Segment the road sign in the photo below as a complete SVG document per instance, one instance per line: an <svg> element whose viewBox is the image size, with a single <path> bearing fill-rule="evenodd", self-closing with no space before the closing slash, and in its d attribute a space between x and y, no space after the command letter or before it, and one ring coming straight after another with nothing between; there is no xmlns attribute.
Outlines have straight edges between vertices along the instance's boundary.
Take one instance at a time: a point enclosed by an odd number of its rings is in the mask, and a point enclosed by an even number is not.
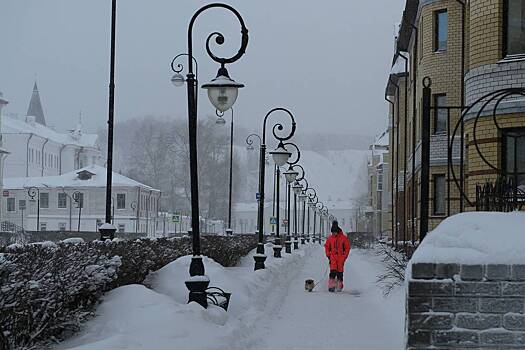
<svg viewBox="0 0 525 350"><path fill-rule="evenodd" d="M181 215L179 214L176 214L172 215L172 222L175 223L180 223L181 219Z"/></svg>
<svg viewBox="0 0 525 350"><path fill-rule="evenodd" d="M287 225L288 224L288 220L287 219L283 219L282 223L283 221L283 225Z"/></svg>
<svg viewBox="0 0 525 350"><path fill-rule="evenodd" d="M277 224L277 218L275 217L270 217L270 224L274 225Z"/></svg>
<svg viewBox="0 0 525 350"><path fill-rule="evenodd" d="M260 193L256 193L256 199L258 202L261 198L261 197Z"/></svg>
<svg viewBox="0 0 525 350"><path fill-rule="evenodd" d="M5 190L3 192L3 197L9 197L9 191Z"/></svg>

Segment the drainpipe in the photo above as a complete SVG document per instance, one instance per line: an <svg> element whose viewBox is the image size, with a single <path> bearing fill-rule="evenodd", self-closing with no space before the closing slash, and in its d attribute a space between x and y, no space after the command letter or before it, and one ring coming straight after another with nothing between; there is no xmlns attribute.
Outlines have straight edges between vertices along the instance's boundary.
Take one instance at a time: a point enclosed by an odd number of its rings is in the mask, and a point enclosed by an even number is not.
<svg viewBox="0 0 525 350"><path fill-rule="evenodd" d="M386 92L384 99L391 105L392 109L392 120L391 131L389 134L392 138L392 148L390 151L390 160L391 186L390 190L391 194L391 205L392 207L391 212L391 227L392 243L393 245L393 240L395 233L396 228L394 218L394 177L393 156L395 148L394 139L395 119L394 110L395 106L394 102L389 100L387 94L386 96ZM356 214L356 226L355 231L359 230L358 229L357 224L357 212Z"/></svg>
<svg viewBox="0 0 525 350"><path fill-rule="evenodd" d="M43 178L44 174L44 163L45 159L44 152L45 146L48 142L50 140L46 138L45 141L42 146L41 153L41 175Z"/></svg>
<svg viewBox="0 0 525 350"><path fill-rule="evenodd" d="M461 62L461 89L460 87L461 95L461 115L465 105L465 89L464 85L465 69L465 31L466 9L466 2L462 0L456 0L462 7L462 21ZM462 194L464 191L464 176L465 178L464 169L464 121L461 117L461 122L460 163L460 190ZM460 212L464 212L464 199L462 195L460 197Z"/></svg>
<svg viewBox="0 0 525 350"><path fill-rule="evenodd" d="M30 141L34 135L33 133L30 133L28 139L27 138L26 151L26 177L29 177L29 147Z"/></svg>
<svg viewBox="0 0 525 350"><path fill-rule="evenodd" d="M412 195L412 215L411 230L412 246L416 245L415 244L415 236L417 212L416 203L416 193L415 189L416 183L416 175L415 171L416 165L415 155L416 149L416 129L417 115L416 111L417 103L417 93L418 51L418 27L411 23L411 26L415 32L414 48L413 53L414 51L413 58L412 87L413 91L412 122L412 175L411 179Z"/></svg>
<svg viewBox="0 0 525 350"><path fill-rule="evenodd" d="M407 174L407 146L408 138L407 134L408 130L407 128L408 110L408 57L404 56L401 52L398 52L399 56L404 59L405 63L405 91L404 106L405 110L404 131L404 152L403 165L404 163L403 173L404 177L403 182L403 190L404 188L403 197L404 202L403 205L403 246L406 253L407 229L408 229L407 222L407 184L406 180Z"/></svg>
<svg viewBox="0 0 525 350"><path fill-rule="evenodd" d="M68 145L64 144L60 149L59 154L59 175L62 175L62 153L65 148Z"/></svg>
<svg viewBox="0 0 525 350"><path fill-rule="evenodd" d="M397 116L396 131L396 150L397 148L396 157L396 192L395 199L396 211L395 218L396 232L394 245L396 249L397 247L398 236L397 238L398 229L397 225L399 220L398 202L399 198L399 153L399 114L399 104L400 100L399 95L399 85L389 78L390 81L394 86L396 90L396 111L393 116Z"/></svg>

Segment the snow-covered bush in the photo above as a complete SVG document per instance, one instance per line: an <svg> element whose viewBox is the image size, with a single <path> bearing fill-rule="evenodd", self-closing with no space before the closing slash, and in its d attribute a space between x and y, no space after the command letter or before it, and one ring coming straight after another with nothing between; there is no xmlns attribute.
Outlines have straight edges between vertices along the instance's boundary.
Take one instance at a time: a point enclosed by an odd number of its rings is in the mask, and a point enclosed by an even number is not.
<svg viewBox="0 0 525 350"><path fill-rule="evenodd" d="M79 329L80 324L93 314L93 310L104 293L114 288L129 284L143 283L149 272L157 270L181 256L191 253L191 238L175 239L162 238L153 240L145 239L125 241L118 241L68 242L22 245L18 244L0 248L0 349L18 349L43 348L45 343L66 338ZM256 236L241 236L225 237L209 236L202 239L202 252L225 266L232 266L257 245Z"/></svg>

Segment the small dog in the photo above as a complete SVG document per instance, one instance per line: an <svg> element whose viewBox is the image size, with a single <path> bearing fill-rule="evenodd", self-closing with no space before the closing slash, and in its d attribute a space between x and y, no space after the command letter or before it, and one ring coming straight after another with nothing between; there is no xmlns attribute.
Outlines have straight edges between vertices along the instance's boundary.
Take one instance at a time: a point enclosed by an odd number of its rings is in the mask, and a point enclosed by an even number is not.
<svg viewBox="0 0 525 350"><path fill-rule="evenodd" d="M307 279L305 282L305 290L309 292L312 292L315 286L314 280L310 279Z"/></svg>

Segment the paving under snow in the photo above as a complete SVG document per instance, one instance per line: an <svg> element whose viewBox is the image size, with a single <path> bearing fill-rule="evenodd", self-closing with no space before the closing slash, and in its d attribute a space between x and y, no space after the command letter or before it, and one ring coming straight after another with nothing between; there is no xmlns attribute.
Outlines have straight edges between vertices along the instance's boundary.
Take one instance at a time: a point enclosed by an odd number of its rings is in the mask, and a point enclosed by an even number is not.
<svg viewBox="0 0 525 350"><path fill-rule="evenodd" d="M138 285L125 286L108 293L97 310L97 317L87 323L84 331L76 337L56 347L60 349L92 350L99 349L125 349L129 350L150 349L244 349L262 350L267 349L399 349L403 348L404 312L403 290L396 290L389 298L384 298L374 280L381 267L379 260L371 251L352 250L346 266L346 287L344 293L334 294L326 292L325 279L321 282L313 293L304 292L304 279L311 278L318 280L326 275L327 260L320 245L309 245L281 259L271 258L271 249L267 246L267 269L254 272L252 256L246 257L238 267L225 268L211 260L203 259L212 284L234 292L228 313L217 307L211 307L206 310L195 304L186 304L187 292L183 282L187 275L190 257L182 257L150 276L151 289Z"/></svg>

